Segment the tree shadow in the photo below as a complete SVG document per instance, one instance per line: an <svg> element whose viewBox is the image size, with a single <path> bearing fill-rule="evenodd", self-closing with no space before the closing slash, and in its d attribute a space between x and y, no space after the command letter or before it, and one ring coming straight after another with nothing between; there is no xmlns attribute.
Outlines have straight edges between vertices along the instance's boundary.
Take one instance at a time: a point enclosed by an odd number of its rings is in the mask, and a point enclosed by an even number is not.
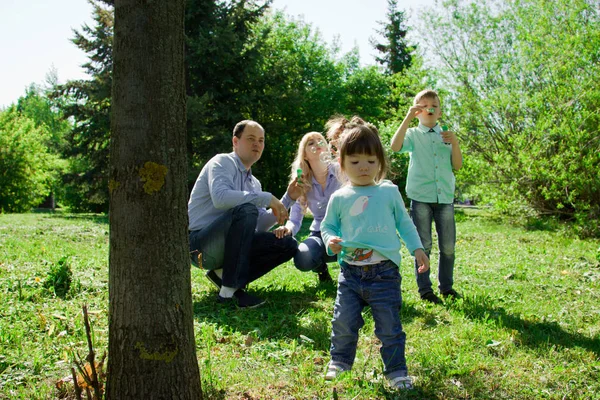
<svg viewBox="0 0 600 400"><path fill-rule="evenodd" d="M46 218L58 219L69 220L87 220L95 223L102 224L108 224L109 220L108 214L79 213L69 213L59 212L51 210L36 210L35 213L44 214L46 215Z"/></svg>
<svg viewBox="0 0 600 400"><path fill-rule="evenodd" d="M215 291L208 292L193 303L194 316L200 322L212 323L224 328L228 331L236 331L244 334L259 331L261 337L272 339L296 340L303 336L313 341L313 348L327 352L329 348L331 329L331 313L323 310L322 300L330 301L330 307L333 308L337 290L337 283L321 283L315 286L307 284L298 289L284 288L263 288L252 292L266 300L266 305L253 309L238 309L232 304L225 305L217 303ZM422 315L422 311L415 308L414 304L405 302L402 306L401 315L402 323L406 324ZM317 318L309 324L304 323L306 318ZM370 313L368 306L363 312Z"/></svg>
<svg viewBox="0 0 600 400"><path fill-rule="evenodd" d="M468 296L463 299L453 303L450 303L449 307L463 312L467 318L479 321L492 321L499 327L513 330L519 333L518 342L522 345L534 348L546 348L549 344L565 348L581 347L592 352L597 356L600 356L600 340L587 337L581 334L568 332L557 323L552 321L537 321L526 319L508 312L504 308L493 305L494 300L488 296L482 297L472 297Z"/></svg>
<svg viewBox="0 0 600 400"><path fill-rule="evenodd" d="M300 321L308 314L316 316L320 314L327 315L327 321L331 318L328 313L324 314L322 306L318 304L318 300L325 297L330 299L333 306L336 292L336 286L332 284L320 284L316 286L306 285L302 288L295 289L279 288L262 288L251 292L266 300L266 304L254 309L238 309L232 304L219 304L216 300L216 292L209 292L193 303L194 316L198 321L212 323L231 331L237 331L243 334L259 331L261 337L272 339L281 339L290 340L299 339L301 335L314 341L313 348L320 350L327 351L329 347L330 323L316 323L304 324Z"/></svg>

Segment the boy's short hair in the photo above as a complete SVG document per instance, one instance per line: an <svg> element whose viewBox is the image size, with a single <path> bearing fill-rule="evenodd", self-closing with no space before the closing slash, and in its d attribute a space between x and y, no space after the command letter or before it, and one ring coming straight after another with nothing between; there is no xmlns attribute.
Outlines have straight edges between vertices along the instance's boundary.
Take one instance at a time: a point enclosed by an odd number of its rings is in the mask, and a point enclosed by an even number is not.
<svg viewBox="0 0 600 400"><path fill-rule="evenodd" d="M414 101L414 105L416 105L424 98L437 98L441 104L441 100L438 94L435 90L431 89L425 89L420 92L415 96Z"/></svg>

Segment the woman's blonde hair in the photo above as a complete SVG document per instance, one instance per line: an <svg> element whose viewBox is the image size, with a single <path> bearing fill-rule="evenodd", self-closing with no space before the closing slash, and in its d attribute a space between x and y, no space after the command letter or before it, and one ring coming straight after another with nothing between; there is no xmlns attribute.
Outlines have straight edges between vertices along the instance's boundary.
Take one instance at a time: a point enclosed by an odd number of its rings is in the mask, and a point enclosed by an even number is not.
<svg viewBox="0 0 600 400"><path fill-rule="evenodd" d="M304 135L299 142L296 155L292 165L290 182L297 177L297 170L302 169L302 181L307 184L303 193L297 200L303 207L304 211L307 205L306 195L312 188L312 181L314 174L310 165L305 157L305 152L307 151L308 143L312 137L317 142L326 140L321 133L314 131L313 132L309 132Z"/></svg>

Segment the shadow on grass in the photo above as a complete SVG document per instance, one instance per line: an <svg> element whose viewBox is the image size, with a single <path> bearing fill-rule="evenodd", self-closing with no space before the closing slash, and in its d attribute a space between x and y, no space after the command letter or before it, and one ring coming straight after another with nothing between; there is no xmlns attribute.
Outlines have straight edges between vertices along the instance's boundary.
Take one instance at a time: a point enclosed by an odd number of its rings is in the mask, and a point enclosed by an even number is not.
<svg viewBox="0 0 600 400"><path fill-rule="evenodd" d="M323 324L315 323L310 324L308 328L300 322L307 314L319 318L319 314L324 315L322 307L316 303L322 297L330 298L333 304L337 287L333 284L320 284L316 286L304 285L304 290L282 289L275 289L269 288L251 292L268 301L264 305L254 309L238 309L232 304L223 305L216 302L216 292L211 292L193 303L194 315L199 321L212 323L246 334L258 330L261 337L272 339L297 339L302 335L312 339L316 349L327 351L329 346L330 324L326 323L331 317L327 314L327 319Z"/></svg>
<svg viewBox="0 0 600 400"><path fill-rule="evenodd" d="M86 220L101 224L108 224L109 220L108 214L82 213L69 213L65 212L46 209L35 209L33 213L40 214L45 214L47 218L61 219L68 220Z"/></svg>
<svg viewBox="0 0 600 400"><path fill-rule="evenodd" d="M261 337L272 339L298 339L300 335L305 336L313 340L315 349L327 352L329 348L331 329L331 313L324 311L321 300L329 301L332 307L336 296L337 285L333 283L322 283L315 286L305 285L303 290L268 288L257 291L257 295L267 300L267 304L255 309L237 309L232 304L224 305L216 302L216 292L212 291L193 303L194 316L198 321L211 323L245 334L258 330ZM412 303L403 303L401 312L403 325L422 315L421 311L415 308ZM306 318L316 319L309 324L302 323ZM373 331L360 334L374 335ZM370 313L368 306L363 312Z"/></svg>
<svg viewBox="0 0 600 400"><path fill-rule="evenodd" d="M589 350L600 357L600 340L587 337L577 333L572 333L565 330L557 323L544 321L539 322L521 318L520 316L511 314L501 307L497 307L493 304L494 299L487 297L466 297L461 301L451 304L449 307L463 312L466 317L474 320L485 321L493 321L498 327L502 327L514 330L519 332L521 344L532 348L542 348L550 345L554 345L566 348L579 347Z"/></svg>

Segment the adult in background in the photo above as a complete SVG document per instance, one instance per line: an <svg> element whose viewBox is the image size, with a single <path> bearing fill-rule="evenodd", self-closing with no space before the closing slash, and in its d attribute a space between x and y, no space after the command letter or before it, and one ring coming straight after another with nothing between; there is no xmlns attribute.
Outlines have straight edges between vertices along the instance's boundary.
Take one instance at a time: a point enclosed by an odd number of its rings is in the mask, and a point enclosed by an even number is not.
<svg viewBox="0 0 600 400"><path fill-rule="evenodd" d="M264 303L263 299L247 293L244 289L247 285L293 257L297 249L297 241L291 236L278 237L267 230L277 223L283 224L288 216L287 210L302 193L302 188L295 180L291 182L281 201L268 192L263 191L259 180L252 175L251 166L260 159L265 146L265 133L263 127L255 121L245 120L237 123L233 131L233 152L216 155L203 167L192 190L188 204L190 248L192 263L208 270L207 276L219 289L217 301L221 303L232 303L241 308L255 307Z"/></svg>
<svg viewBox="0 0 600 400"><path fill-rule="evenodd" d="M279 227L273 231L279 238L288 235L296 235L301 228L303 218L307 210L312 214L313 220L310 226L310 234L303 242L298 245L298 251L294 257L294 264L300 271L312 271L317 273L320 282L333 282L326 263L337 261L336 256L327 256L325 246L321 238L320 225L325 215L330 196L342 186L339 180L339 165L331 160L329 147L322 134L318 132L309 132L304 135L300 141L295 159L292 165L292 183L301 178L303 186L303 192L296 203L292 206L289 219L284 226ZM301 176L296 175L301 171Z"/></svg>

